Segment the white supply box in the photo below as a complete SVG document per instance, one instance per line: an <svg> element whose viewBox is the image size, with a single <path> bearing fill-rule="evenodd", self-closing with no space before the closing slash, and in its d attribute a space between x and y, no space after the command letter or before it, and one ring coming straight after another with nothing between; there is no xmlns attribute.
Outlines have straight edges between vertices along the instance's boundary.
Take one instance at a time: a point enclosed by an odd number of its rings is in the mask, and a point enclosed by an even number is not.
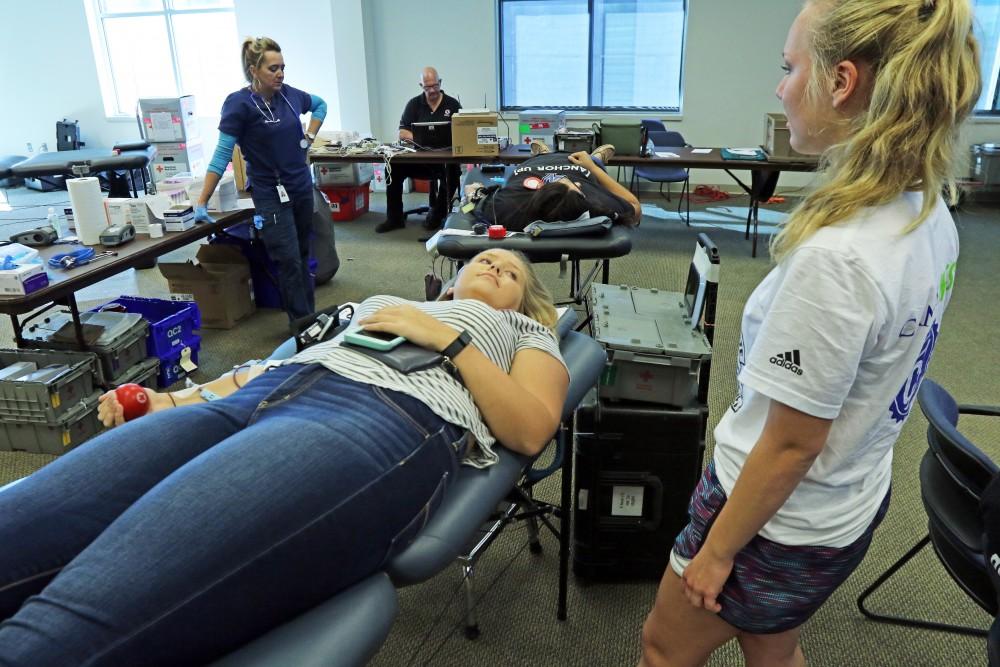
<svg viewBox="0 0 1000 667"><path fill-rule="evenodd" d="M387 187L385 169L384 165L375 165L373 168L373 175L370 184L370 192L385 192ZM411 179L407 178L403 184L403 194L411 192Z"/></svg>
<svg viewBox="0 0 1000 667"><path fill-rule="evenodd" d="M25 295L49 285L48 277L43 264L17 264L14 269L0 270L0 295L6 296L15 295Z"/></svg>
<svg viewBox="0 0 1000 667"><path fill-rule="evenodd" d="M109 226L125 225L132 222L131 217L131 205L135 200L128 198L110 198L104 199L104 206Z"/></svg>
<svg viewBox="0 0 1000 667"><path fill-rule="evenodd" d="M231 171L227 171L222 177L207 204L207 208L214 211L230 211L238 208L238 194L234 176ZM194 206L200 196L204 186L204 179L195 179L186 185L186 190L189 202Z"/></svg>
<svg viewBox="0 0 1000 667"><path fill-rule="evenodd" d="M197 177L203 177L206 167L202 142L172 142L168 143L157 144L157 154L152 163L151 168L154 181L158 184L168 179L176 178L183 174L187 173Z"/></svg>
<svg viewBox="0 0 1000 667"><path fill-rule="evenodd" d="M357 186L369 183L374 178L374 165L370 163L313 163L313 175L315 184L320 187L327 186Z"/></svg>
<svg viewBox="0 0 1000 667"><path fill-rule="evenodd" d="M188 95L177 98L144 98L139 100L139 108L145 139L150 143L189 141L200 138L200 129L197 119L194 96Z"/></svg>
<svg viewBox="0 0 1000 667"><path fill-rule="evenodd" d="M555 147L554 133L565 128L565 111L559 110L524 110L519 113L518 124L521 144L528 144L535 139L544 141L553 151Z"/></svg>
<svg viewBox="0 0 1000 667"><path fill-rule="evenodd" d="M195 223L193 210L191 206L187 205L175 205L165 211L164 216L164 229L168 232L175 232L184 231L193 227Z"/></svg>

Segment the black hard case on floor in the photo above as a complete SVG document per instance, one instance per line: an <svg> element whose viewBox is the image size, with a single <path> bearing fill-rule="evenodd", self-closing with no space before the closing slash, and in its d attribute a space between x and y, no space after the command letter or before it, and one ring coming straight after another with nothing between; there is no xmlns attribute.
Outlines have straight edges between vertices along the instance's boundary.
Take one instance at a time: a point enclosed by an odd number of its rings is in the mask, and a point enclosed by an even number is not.
<svg viewBox="0 0 1000 667"><path fill-rule="evenodd" d="M689 498L702 472L707 414L707 406L674 409L655 404L599 401L594 398L583 405L577 413L575 468L573 571L582 580L658 578L663 574L674 538L686 524ZM641 503L636 503L637 494L622 491L622 487L642 487ZM641 514L636 516L622 515L638 512L637 504L641 504Z"/></svg>

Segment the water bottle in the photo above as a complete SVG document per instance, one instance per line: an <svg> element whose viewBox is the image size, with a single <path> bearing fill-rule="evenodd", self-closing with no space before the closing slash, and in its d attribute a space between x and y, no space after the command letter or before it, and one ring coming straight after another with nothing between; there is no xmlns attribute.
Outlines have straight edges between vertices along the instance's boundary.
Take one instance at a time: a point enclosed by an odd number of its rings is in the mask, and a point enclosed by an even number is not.
<svg viewBox="0 0 1000 667"><path fill-rule="evenodd" d="M49 207L47 215L47 224L55 230L58 238L62 238L64 236L65 232L62 227L62 218L55 211L54 207Z"/></svg>

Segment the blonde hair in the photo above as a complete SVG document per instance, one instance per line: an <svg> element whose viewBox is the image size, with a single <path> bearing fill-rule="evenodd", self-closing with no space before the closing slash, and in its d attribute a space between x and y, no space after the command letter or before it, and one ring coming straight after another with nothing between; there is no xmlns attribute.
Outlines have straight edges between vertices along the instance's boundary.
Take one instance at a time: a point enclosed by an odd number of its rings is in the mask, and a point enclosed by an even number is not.
<svg viewBox="0 0 1000 667"><path fill-rule="evenodd" d="M812 65L806 96L814 101L833 88L835 64L849 59L869 64L874 78L867 109L850 120L846 140L825 151L820 164L828 179L793 210L779 234L771 240L771 253L777 262L823 227L843 221L863 208L888 203L909 189L923 192L922 212L905 230L912 231L927 219L946 184L953 199L956 194L952 169L959 125L972 110L980 94L979 49L973 35L973 14L969 0L806 0L817 9L808 39Z"/></svg>
<svg viewBox="0 0 1000 667"><path fill-rule="evenodd" d="M541 281L527 256L518 251L503 249L516 257L524 268L524 288L521 305L518 311L554 331L558 318L557 312L550 292ZM453 298L446 290L437 300L449 300Z"/></svg>
<svg viewBox="0 0 1000 667"><path fill-rule="evenodd" d="M243 72L247 81L252 84L254 83L254 78L251 72L251 68L259 68L267 51L281 52L281 48L273 39L266 37L248 37L243 40L241 51L241 56Z"/></svg>

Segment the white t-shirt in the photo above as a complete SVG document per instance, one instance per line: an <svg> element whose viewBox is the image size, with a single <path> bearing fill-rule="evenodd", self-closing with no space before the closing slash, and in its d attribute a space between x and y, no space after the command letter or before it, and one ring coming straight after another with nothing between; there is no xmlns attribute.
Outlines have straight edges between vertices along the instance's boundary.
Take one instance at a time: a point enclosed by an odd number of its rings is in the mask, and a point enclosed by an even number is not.
<svg viewBox="0 0 1000 667"><path fill-rule="evenodd" d="M771 399L833 422L826 445L794 492L760 532L763 537L787 545L847 546L868 528L890 486L892 447L912 406L933 352L953 284L959 241L952 217L940 197L930 218L908 235L902 232L918 215L923 201L920 193L906 193L890 204L862 210L846 223L823 228L788 255L755 289L744 308L737 364L738 394L714 431L716 474L729 495L748 455L762 432Z"/></svg>
<svg viewBox="0 0 1000 667"><path fill-rule="evenodd" d="M496 309L475 299L428 302L415 302L392 296L375 296L367 299L358 306L349 327L331 340L306 349L282 363L320 363L332 371L347 378L410 395L422 401L442 419L467 429L475 436L478 446L471 451L463 463L477 467L486 467L499 460L492 447L496 441L483 420L470 392L441 366L404 374L369 356L340 344L346 332L356 329L358 320L388 305L409 304L460 330L465 329L471 336L473 345L504 371L509 373L516 353L524 349L537 349L548 353L565 366L555 334L540 323L516 311Z"/></svg>

